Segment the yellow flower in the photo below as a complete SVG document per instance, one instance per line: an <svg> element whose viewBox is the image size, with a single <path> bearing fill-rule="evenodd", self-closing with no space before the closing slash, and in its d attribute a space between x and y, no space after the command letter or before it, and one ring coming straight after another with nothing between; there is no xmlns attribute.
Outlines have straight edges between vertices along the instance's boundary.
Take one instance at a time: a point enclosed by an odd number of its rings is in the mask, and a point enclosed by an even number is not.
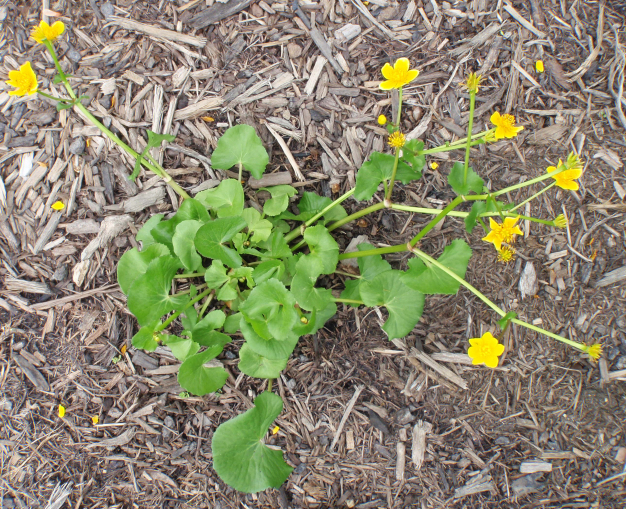
<svg viewBox="0 0 626 509"><path fill-rule="evenodd" d="M380 115L377 120L378 124L382 126L386 124L387 122L387 118L384 116L386 115Z"/></svg>
<svg viewBox="0 0 626 509"><path fill-rule="evenodd" d="M508 114L502 115L498 112L494 112L489 120L496 126L495 135L495 139L509 138L513 138L517 136L518 132L522 130L524 126L515 126L515 116Z"/></svg>
<svg viewBox="0 0 626 509"><path fill-rule="evenodd" d="M542 60L537 60L535 64L536 70L539 73L543 73L544 71L544 64Z"/></svg>
<svg viewBox="0 0 626 509"><path fill-rule="evenodd" d="M405 145L406 139L404 134L398 131L392 133L389 137L388 144L393 147L397 148L401 148Z"/></svg>
<svg viewBox="0 0 626 509"><path fill-rule="evenodd" d="M384 65L381 72L386 80L379 85L382 90L390 90L396 88L400 88L414 80L418 76L419 71L414 69L410 70L410 61L406 58L400 58L395 63L393 67L388 63Z"/></svg>
<svg viewBox="0 0 626 509"><path fill-rule="evenodd" d="M480 338L471 338L469 341L471 346L468 350L468 354L474 365L481 364L485 364L487 367L494 368L498 366L499 357L504 351L504 345L500 344L497 339L491 333L487 332Z"/></svg>
<svg viewBox="0 0 626 509"><path fill-rule="evenodd" d="M64 203L61 201L57 201L51 205L51 208L56 211L60 211L64 209L65 207Z"/></svg>
<svg viewBox="0 0 626 509"><path fill-rule="evenodd" d="M440 165L436 162L434 161L430 163L430 167L432 170L436 170L439 166Z"/></svg>
<svg viewBox="0 0 626 509"><path fill-rule="evenodd" d="M9 80L5 81L9 85L16 88L16 90L9 91L9 95L16 96L32 95L37 92L38 87L37 78L31 66L31 62L27 62L21 66L19 70L15 70L9 71Z"/></svg>
<svg viewBox="0 0 626 509"><path fill-rule="evenodd" d="M523 233L516 224L519 218L513 218L509 217L505 218L503 224L498 224L494 219L490 217L490 226L491 230L487 236L482 239L484 241L493 243L497 251L501 251L503 242L509 244L513 242L516 235L522 235Z"/></svg>
<svg viewBox="0 0 626 509"><path fill-rule="evenodd" d="M509 262L513 259L516 252L514 248L505 244L498 252L498 261L505 264Z"/></svg>
<svg viewBox="0 0 626 509"><path fill-rule="evenodd" d="M31 31L31 37L39 43L43 44L45 40L52 42L57 38L64 32L65 28L64 24L60 21L56 21L52 26L48 25L45 21L41 21L39 25Z"/></svg>
<svg viewBox="0 0 626 509"><path fill-rule="evenodd" d="M477 93L479 89L479 85L482 79L482 75L476 75L473 71L469 76L466 83L464 85L468 90L471 93Z"/></svg>
<svg viewBox="0 0 626 509"><path fill-rule="evenodd" d="M566 228L568 224L567 220L563 214L560 214L555 218L553 222L555 227L562 228Z"/></svg>
<svg viewBox="0 0 626 509"><path fill-rule="evenodd" d="M551 177L556 181L557 186L563 189L576 191L580 188L576 181L582 174L582 169L575 167L571 168L568 164L564 165L568 168ZM557 166L549 166L546 171L549 173L557 170L564 166L562 161L560 159Z"/></svg>
<svg viewBox="0 0 626 509"><path fill-rule="evenodd" d="M599 359L602 354L602 346L599 342L589 346L585 345L585 353L586 353L591 357L596 360Z"/></svg>
<svg viewBox="0 0 626 509"><path fill-rule="evenodd" d="M62 418L64 417L66 412L66 408L62 405L59 405L58 408L58 415L61 419Z"/></svg>

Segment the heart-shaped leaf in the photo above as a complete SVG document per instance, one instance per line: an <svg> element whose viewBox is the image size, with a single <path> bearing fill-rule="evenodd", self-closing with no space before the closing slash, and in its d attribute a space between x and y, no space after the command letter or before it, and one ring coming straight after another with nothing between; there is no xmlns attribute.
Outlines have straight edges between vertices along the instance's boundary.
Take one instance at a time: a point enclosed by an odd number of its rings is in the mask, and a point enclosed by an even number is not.
<svg viewBox="0 0 626 509"><path fill-rule="evenodd" d="M273 338L267 340L260 337L254 330L252 326L242 317L238 327L241 331L249 347L258 354L272 360L287 359L293 351L299 339L299 335L291 331L289 337L283 341L278 341Z"/></svg>
<svg viewBox="0 0 626 509"><path fill-rule="evenodd" d="M235 179L225 179L217 187L203 191L197 194L195 198L206 207L216 211L218 217L222 217L241 216L244 206L244 193L241 183Z"/></svg>
<svg viewBox="0 0 626 509"><path fill-rule="evenodd" d="M321 274L330 274L334 272L337 266L339 250L338 244L323 225L316 225L305 230L303 237L310 249L310 254L303 256L298 262L296 266L296 271L307 274L310 277L316 277Z"/></svg>
<svg viewBox="0 0 626 509"><path fill-rule="evenodd" d="M161 222L164 214L156 214L146 221L142 227L137 233L136 238L137 242L142 242L142 248L145 250L149 246L157 241L153 237L151 232L154 227Z"/></svg>
<svg viewBox="0 0 626 509"><path fill-rule="evenodd" d="M295 308L296 300L280 281L273 279L269 279L253 289L245 302L240 306L240 310L246 319L260 336L266 339L274 338L280 341L284 341L289 337L292 328L299 318Z"/></svg>
<svg viewBox="0 0 626 509"><path fill-rule="evenodd" d="M419 174L420 176L415 178L420 178L421 176L421 171L425 164L425 156L420 153L424 147L423 141L414 139L406 142L406 143L402 148L402 153L401 160L411 165L414 174Z"/></svg>
<svg viewBox="0 0 626 509"><path fill-rule="evenodd" d="M162 335L161 339L165 345L169 347L175 357L180 361L184 361L199 350L200 346L198 343L189 338L184 338L173 335Z"/></svg>
<svg viewBox="0 0 626 509"><path fill-rule="evenodd" d="M354 196L357 200L370 200L375 193L382 182L390 179L392 175L395 158L393 155L373 152L369 160L362 165L357 174L356 181L356 186ZM404 183L408 183L408 181L420 178L421 173L413 171L406 163L399 161L397 169L396 178Z"/></svg>
<svg viewBox="0 0 626 509"><path fill-rule="evenodd" d="M392 269L388 262L383 259L381 255L374 255L370 256L357 257L357 261L362 278L355 280L347 280L345 283L345 288L341 295L341 299L360 300L360 284L363 282L371 281L374 277L381 273ZM368 243L362 243L357 246L358 251L364 251L374 249L374 246ZM348 305L358 308L358 305L349 303Z"/></svg>
<svg viewBox="0 0 626 509"><path fill-rule="evenodd" d="M168 220L162 221L155 225L155 227L151 230L151 234L155 241L164 244L173 252L173 246L172 239L178 224L186 220L197 220L204 224L211 220L209 214L204 206L194 199L186 199L181 205L175 215Z"/></svg>
<svg viewBox="0 0 626 509"><path fill-rule="evenodd" d="M178 224L172 238L172 244L175 253L188 271L194 272L202 266L202 259L195 247L193 240L198 230L202 225L201 221L193 220L185 220Z"/></svg>
<svg viewBox="0 0 626 509"><path fill-rule="evenodd" d="M323 288L316 288L315 284L319 275L315 271L312 275L309 271L312 266L300 263L307 257L303 257L299 263L291 284L291 290L301 308L311 311L314 309L323 309L332 302L332 294L331 290Z"/></svg>
<svg viewBox="0 0 626 509"><path fill-rule="evenodd" d="M280 279L285 270L284 264L279 260L268 260L261 263L255 267L252 277L256 284L260 284L265 281L271 278Z"/></svg>
<svg viewBox="0 0 626 509"><path fill-rule="evenodd" d="M370 281L363 282L360 286L360 292L362 300L367 306L384 306L389 313L389 317L383 326L383 330L387 333L390 339L400 338L410 333L421 317L424 303L424 294L408 287L402 281L401 276L402 272L393 270L380 273Z"/></svg>
<svg viewBox="0 0 626 509"><path fill-rule="evenodd" d="M330 198L318 195L312 192L304 192L302 197L298 203L299 214L297 215L287 211L278 216L282 219L287 219L300 221L304 222L308 221L323 210L333 202ZM347 217L347 213L341 205L335 205L323 215L323 224L333 221L336 221Z"/></svg>
<svg viewBox="0 0 626 509"><path fill-rule="evenodd" d="M128 308L136 317L140 325L146 325L157 320L166 313L175 310L181 310L189 300L188 295L170 296L172 278L181 267L180 261L170 256L162 256L151 261L146 269L145 273L135 280L128 291Z"/></svg>
<svg viewBox="0 0 626 509"><path fill-rule="evenodd" d="M227 170L241 163L244 169L250 172L256 179L260 179L269 161L269 157L261 141L253 127L243 124L229 128L218 141L217 148L212 152L211 161L213 167L218 169Z"/></svg>
<svg viewBox="0 0 626 509"><path fill-rule="evenodd" d="M430 264L426 265L420 258L413 258L408 262L409 270L402 277L402 281L408 286L425 294L456 294L461 284L442 270ZM464 278L469 260L472 254L471 248L461 239L456 239L450 245L446 247L437 261L449 269L461 278Z"/></svg>
<svg viewBox="0 0 626 509"><path fill-rule="evenodd" d="M160 337L155 330L160 321L156 321L146 326L142 327L132 338L132 344L135 348L153 352L159 344L156 339L160 339Z"/></svg>
<svg viewBox="0 0 626 509"><path fill-rule="evenodd" d="M255 407L236 417L221 424L214 433L212 444L213 465L220 478L236 490L248 493L255 493L271 487L278 488L283 484L293 469L285 463L282 452L267 447L262 441L270 425L282 411L283 405L281 397L265 391L254 400Z"/></svg>
<svg viewBox="0 0 626 509"><path fill-rule="evenodd" d="M466 183L463 182L464 176L464 164L461 162L455 162L448 176L448 182L455 192L459 195L469 195L471 190L478 195L483 189L484 182L474 171L471 167L468 167Z"/></svg>
<svg viewBox="0 0 626 509"><path fill-rule="evenodd" d="M257 378L278 378L287 365L288 358L273 360L260 355L251 349L248 343L244 343L239 352L240 362L239 360L238 367L241 372L249 376Z"/></svg>
<svg viewBox="0 0 626 509"><path fill-rule="evenodd" d="M289 198L293 196L297 193L296 189L289 185L280 185L267 188L262 188L270 193L272 197L266 201L263 207L264 213L269 216L277 216L286 210L289 204Z"/></svg>
<svg viewBox="0 0 626 509"><path fill-rule="evenodd" d="M205 364L212 360L223 350L223 346L217 344L200 353L193 355L185 360L180 367L178 375L178 383L187 391L198 396L214 392L223 386L228 377L228 373L220 366L210 367L206 367Z"/></svg>
<svg viewBox="0 0 626 509"><path fill-rule="evenodd" d="M251 243L256 243L264 241L268 239L271 233L273 225L270 221L261 218L261 214L255 209L250 207L243 210L242 217L247 222L248 232L253 235L250 239Z"/></svg>
<svg viewBox="0 0 626 509"><path fill-rule="evenodd" d="M279 259L291 257L292 255L291 249L285 240L284 234L279 231L274 230L266 241L259 244L260 248L265 250L262 255L263 258Z"/></svg>
<svg viewBox="0 0 626 509"><path fill-rule="evenodd" d="M126 252L119 260L117 270L118 282L123 293L127 294L133 282L139 277L145 273L150 262L155 259L161 256L170 256L169 248L161 244L152 244L141 252L134 248Z"/></svg>
<svg viewBox="0 0 626 509"><path fill-rule="evenodd" d="M242 265L242 260L239 254L233 249L224 245L224 244L232 239L234 235L246 227L246 222L240 217L226 217L217 219L202 226L197 232L194 241L197 250L203 255L209 258L216 259L231 267L238 267Z"/></svg>

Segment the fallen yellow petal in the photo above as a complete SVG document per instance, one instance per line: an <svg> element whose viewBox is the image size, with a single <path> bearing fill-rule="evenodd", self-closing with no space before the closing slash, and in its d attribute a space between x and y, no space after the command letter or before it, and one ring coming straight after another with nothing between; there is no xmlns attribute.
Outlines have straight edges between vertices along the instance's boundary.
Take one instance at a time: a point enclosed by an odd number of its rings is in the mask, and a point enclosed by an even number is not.
<svg viewBox="0 0 626 509"><path fill-rule="evenodd" d="M280 429L279 426L275 426L272 430L272 434L274 435L278 433L279 429Z"/></svg>
<svg viewBox="0 0 626 509"><path fill-rule="evenodd" d="M99 423L99 417L98 415L94 415L93 417L92 415L92 422L95 426L96 425Z"/></svg>
<svg viewBox="0 0 626 509"><path fill-rule="evenodd" d="M58 408L58 415L61 419L62 418L64 417L66 412L66 408L62 405L59 405Z"/></svg>
<svg viewBox="0 0 626 509"><path fill-rule="evenodd" d="M57 201L51 205L51 208L56 211L60 211L64 209L65 207L64 203L61 201Z"/></svg>

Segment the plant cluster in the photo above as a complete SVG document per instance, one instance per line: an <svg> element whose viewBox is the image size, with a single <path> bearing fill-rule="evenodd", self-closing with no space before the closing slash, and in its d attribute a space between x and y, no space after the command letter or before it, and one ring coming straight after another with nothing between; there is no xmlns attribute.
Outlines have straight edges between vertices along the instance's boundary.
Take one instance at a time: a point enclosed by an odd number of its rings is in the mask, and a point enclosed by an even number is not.
<svg viewBox="0 0 626 509"><path fill-rule="evenodd" d="M420 249L420 240L447 216L464 218L467 233L478 225L486 231L483 240L493 244L497 258L504 263L515 257L515 238L522 233L516 223L522 219L562 228L567 225L564 216L549 220L523 216L517 212L524 204L554 186L575 190L583 169L580 159L573 153L540 177L493 192L485 187L483 179L469 166L470 147L516 136L521 129L512 116L494 112L490 119L495 127L472 135L474 106L481 78L472 73L465 84L470 96L470 112L467 138L426 150L422 141L408 139L401 129L402 89L419 74L404 58L383 67L382 90L398 89L399 103L397 117L390 122L382 115L378 122L386 128L392 153L373 152L357 173L356 186L335 200L306 191L297 200L297 213L289 206L297 191L289 185L265 188L270 197L261 206L246 206L242 179L244 171L259 179L268 165L268 155L253 127L237 124L222 135L211 158L214 169L238 168L239 178L223 180L217 187L189 197L149 155L148 149L172 138L148 131L148 147L140 154L132 150L91 115L73 91L56 58L52 41L64 31L56 22L51 28L42 23L32 35L50 51L69 98L55 98L38 90L37 80L28 62L8 80L19 96L37 92L58 102L59 108L76 107L119 146L136 158L135 176L143 166L161 176L183 199L176 213L167 218L161 213L150 218L135 236L142 248L127 250L118 263L118 282L140 327L132 339L133 347L151 351L164 344L181 363L177 379L185 391L200 396L221 390L229 375L217 358L234 337L244 337L239 349L239 371L251 377L268 380L266 390L256 397L253 408L217 427L212 440L213 465L222 480L239 491L254 492L282 485L292 470L279 450L268 447L263 440L283 406L281 398L272 391L272 381L282 373L300 337L318 331L337 312L337 304L386 308L387 318L382 327L390 339L405 337L420 320L427 294L455 294L462 284L499 315L499 333L470 339L468 354L473 363L495 368L504 349L501 339L511 322L562 342L597 359L601 353L601 346L578 343L517 319L515 312L503 310L464 279L473 249L462 239L453 239L436 259ZM355 252L341 254L332 233L345 224L384 208L428 215L433 219L416 235L401 245L379 248L362 243ZM393 202L392 193L398 180L404 184L420 179L428 154L464 149L465 159L453 164L447 181L457 196L443 210L413 207ZM554 181L518 205L499 201L511 191L550 180ZM320 277L337 273L349 277L339 298L318 283ZM349 215L340 204L351 197L367 203L382 188L384 199ZM403 251L413 253L406 270L397 270L382 255ZM359 276L337 271L340 259L358 258ZM473 205L468 213L454 210L467 201Z"/></svg>

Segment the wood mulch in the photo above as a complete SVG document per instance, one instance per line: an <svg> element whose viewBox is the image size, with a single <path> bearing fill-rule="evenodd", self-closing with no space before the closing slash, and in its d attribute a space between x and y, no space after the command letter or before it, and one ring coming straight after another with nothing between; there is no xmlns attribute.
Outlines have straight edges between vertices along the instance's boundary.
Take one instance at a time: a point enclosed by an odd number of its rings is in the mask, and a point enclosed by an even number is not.
<svg viewBox="0 0 626 509"><path fill-rule="evenodd" d="M0 507L181 508L603 507L622 508L626 497L626 207L625 26L623 1L549 1L321 0L317 2L229 0L77 2L43 0L43 7L63 14L68 32L56 46L78 92L88 96L91 111L135 149L145 148L145 129L177 135L173 143L152 153L191 195L216 185L225 174L212 170L209 155L227 126L243 122L256 127L270 153L269 176L247 183L251 196L262 186L283 183L335 197L354 185L355 173L372 150L385 150L385 131L375 122L379 114L393 115L398 98L378 89L382 64L405 55L421 74L404 92L404 131L432 146L464 136L469 98L460 85L472 69L484 76L477 103L476 130L484 129L493 110L514 114L524 129L517 139L475 148L473 166L494 189L533 178L575 149L586 163L579 192L550 191L525 207L523 213L551 219L563 212L570 221L566 231L524 222L516 262L499 266L476 230L467 236L462 221L449 219L425 238L421 248L438 255L449 238L465 237L474 249L468 279L491 299L536 325L580 341L604 343L606 356L595 365L566 347L513 326L503 362L493 371L467 365L466 342L492 327L494 316L470 292L428 298L423 318L408 338L390 343L380 328L384 311L344 308L316 335L302 339L276 388L285 401L278 434L267 441L282 448L295 471L281 489L244 496L221 483L211 467L210 441L216 425L246 409L264 385L237 372L237 337L221 357L232 376L220 394L186 398L176 381L176 360L164 349L146 355L129 344L136 328L115 278L117 259L135 243L133 236L150 215L175 211L179 199L157 178L145 173L131 183L133 162L79 116L36 98L16 98L0 91L0 465ZM42 16L41 3L23 2L0 6L0 77L30 59L43 89L54 94L52 62L28 34ZM343 249L358 234L381 246L401 242L426 223L424 218L386 211L345 227L338 239ZM441 207L452 198L445 176L459 153L444 153L419 181L398 190L394 199L413 206ZM406 267L406 255L388 257L396 267ZM533 193L526 189L509 197L518 203ZM340 290L340 275L325 282ZM66 205L61 212L50 208L59 199ZM353 211L364 205L349 200L345 206ZM545 63L545 73L534 70L537 59ZM59 403L67 407L64 419L57 417Z"/></svg>

